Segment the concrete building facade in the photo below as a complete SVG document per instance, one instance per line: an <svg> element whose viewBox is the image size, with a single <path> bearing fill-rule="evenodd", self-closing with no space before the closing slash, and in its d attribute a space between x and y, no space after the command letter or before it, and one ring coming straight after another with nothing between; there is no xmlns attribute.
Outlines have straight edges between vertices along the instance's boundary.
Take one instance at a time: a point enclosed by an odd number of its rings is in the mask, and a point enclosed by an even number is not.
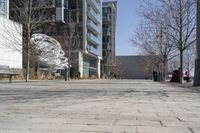
<svg viewBox="0 0 200 133"><path fill-rule="evenodd" d="M110 1L108 2L103 2L103 13L102 11L103 19L103 26L102 24L103 32L103 57L101 69L102 69L102 75L106 77L110 75L110 73L115 73L113 72L112 72L112 68L116 66L115 51L115 45L116 41L115 38L116 34L116 30L117 12L117 1Z"/></svg>
<svg viewBox="0 0 200 133"><path fill-rule="evenodd" d="M22 27L21 25L10 20L9 19L9 0L0 0L0 65L7 65L11 67L12 68L22 68L22 53L21 55L22 49L22 35L21 37L22 31Z"/></svg>
<svg viewBox="0 0 200 133"><path fill-rule="evenodd" d="M119 62L119 65L118 63L120 70L119 75L121 78L128 79L146 79L151 78L148 73L146 67L148 66L147 63L148 58L145 56L117 56L117 58Z"/></svg>
<svg viewBox="0 0 200 133"><path fill-rule="evenodd" d="M65 52L67 57L73 55L73 58L69 57L72 63L71 64L75 70L77 75L78 73L81 78L96 77L100 78L100 63L102 59L102 0L33 0L37 8L45 10L47 19L46 22L48 21L50 22L44 24L35 31L37 33L43 33L53 37L60 42ZM54 24L50 26L49 23L54 23ZM73 27L74 31L69 29ZM71 36L71 40L67 39ZM72 46L66 46L70 44ZM47 27L51 27L50 29ZM14 1L16 0L11 0Z"/></svg>
<svg viewBox="0 0 200 133"><path fill-rule="evenodd" d="M77 58L78 62L77 62L73 64L75 69L80 75L81 78L95 77L100 78L100 63L102 59L102 1L100 0L65 0L64 3L64 10L65 26L66 24L69 29L69 24L76 24L75 28L76 28L74 37L75 37L74 41L75 41L76 48L71 50L71 52L75 54L75 59Z"/></svg>
<svg viewBox="0 0 200 133"><path fill-rule="evenodd" d="M100 64L102 57L102 1L100 0L74 0L83 4L82 11L81 11L83 16L82 19L83 40L82 42L83 47L79 52L79 57L78 55L79 61L79 68L80 76L83 77L92 77L94 76L100 78ZM72 11L74 9L71 9L67 8ZM71 0L72 3L73 0Z"/></svg>

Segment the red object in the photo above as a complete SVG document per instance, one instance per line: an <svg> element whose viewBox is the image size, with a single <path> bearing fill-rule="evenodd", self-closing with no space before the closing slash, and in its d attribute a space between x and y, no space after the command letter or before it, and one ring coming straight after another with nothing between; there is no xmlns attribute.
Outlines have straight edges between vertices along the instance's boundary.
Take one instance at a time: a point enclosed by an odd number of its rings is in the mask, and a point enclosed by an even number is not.
<svg viewBox="0 0 200 133"><path fill-rule="evenodd" d="M189 74L187 70L184 75L184 80L188 82L189 82Z"/></svg>

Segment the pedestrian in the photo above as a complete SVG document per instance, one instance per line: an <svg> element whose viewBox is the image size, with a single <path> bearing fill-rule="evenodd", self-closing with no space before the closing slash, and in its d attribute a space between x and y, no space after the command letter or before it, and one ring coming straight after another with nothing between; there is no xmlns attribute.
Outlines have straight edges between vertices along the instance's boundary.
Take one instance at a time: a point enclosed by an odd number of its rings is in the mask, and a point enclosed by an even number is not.
<svg viewBox="0 0 200 133"><path fill-rule="evenodd" d="M189 82L189 72L187 71L185 71L184 76L184 81Z"/></svg>
<svg viewBox="0 0 200 133"><path fill-rule="evenodd" d="M80 70L78 73L78 79L80 79Z"/></svg>
<svg viewBox="0 0 200 133"><path fill-rule="evenodd" d="M153 79L154 81L158 81L158 73L155 71L153 71Z"/></svg>

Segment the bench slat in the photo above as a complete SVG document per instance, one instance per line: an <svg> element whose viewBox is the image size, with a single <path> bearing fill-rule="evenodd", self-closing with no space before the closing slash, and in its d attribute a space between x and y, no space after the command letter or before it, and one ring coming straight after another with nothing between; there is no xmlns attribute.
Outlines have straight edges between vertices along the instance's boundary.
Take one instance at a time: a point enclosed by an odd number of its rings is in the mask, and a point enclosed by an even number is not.
<svg viewBox="0 0 200 133"><path fill-rule="evenodd" d="M11 84L12 80L12 76L15 76L20 74L16 73L11 69L10 68L9 66L0 65L0 75L10 76L9 77L9 81Z"/></svg>
<svg viewBox="0 0 200 133"><path fill-rule="evenodd" d="M10 67L8 66L0 65L0 69L10 69Z"/></svg>

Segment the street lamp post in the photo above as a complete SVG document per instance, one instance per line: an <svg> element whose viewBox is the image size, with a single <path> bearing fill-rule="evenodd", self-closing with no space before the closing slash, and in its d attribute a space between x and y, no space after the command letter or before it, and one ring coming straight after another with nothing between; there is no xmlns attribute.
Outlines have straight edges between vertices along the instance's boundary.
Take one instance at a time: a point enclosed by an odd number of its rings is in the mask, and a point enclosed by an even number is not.
<svg viewBox="0 0 200 133"><path fill-rule="evenodd" d="M196 38L197 36L196 43L196 51L197 49L196 53L197 51L196 55L197 53L195 64L195 71L194 84L192 85L196 86L200 86L200 0L197 0L197 27L196 34L197 32Z"/></svg>

